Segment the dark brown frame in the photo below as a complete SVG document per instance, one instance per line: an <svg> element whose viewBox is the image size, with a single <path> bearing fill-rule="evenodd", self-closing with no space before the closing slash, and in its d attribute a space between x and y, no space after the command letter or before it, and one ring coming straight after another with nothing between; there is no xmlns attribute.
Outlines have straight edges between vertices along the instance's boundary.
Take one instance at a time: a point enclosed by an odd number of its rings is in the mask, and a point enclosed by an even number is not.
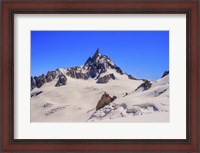
<svg viewBox="0 0 200 153"><path fill-rule="evenodd" d="M68 0L28 0L24 1L16 0L4 0L0 2L1 8L1 44L0 83L1 83L0 94L1 101L0 106L1 110L0 111L1 119L0 117L1 133L1 152L18 152L22 151L29 152L68 151L135 151L135 152L142 151L146 151L151 152L156 151L169 152L173 151L180 152L200 152L199 136L200 138L199 103L199 95L198 97L199 89L199 57L198 42L200 34L199 33L199 11L199 1L197 0L148 0L110 0L102 1L98 0L94 1L90 0L85 1L77 0L72 1ZM140 139L132 140L134 139L119 140L111 139L107 140L99 139L87 140L75 139L77 140L63 139L55 140L51 139L47 140L41 139L34 140L28 139L15 140L13 136L14 132L14 46L14 21L13 23L14 15L19 13L30 14L42 13L46 14L53 13L73 13L110 14L129 14L133 13L142 14L146 14L150 13L157 14L186 14L187 18L187 48L186 71L187 83L186 81L187 91L186 95L187 103L187 131L186 129L187 139L174 139L154 140Z"/></svg>

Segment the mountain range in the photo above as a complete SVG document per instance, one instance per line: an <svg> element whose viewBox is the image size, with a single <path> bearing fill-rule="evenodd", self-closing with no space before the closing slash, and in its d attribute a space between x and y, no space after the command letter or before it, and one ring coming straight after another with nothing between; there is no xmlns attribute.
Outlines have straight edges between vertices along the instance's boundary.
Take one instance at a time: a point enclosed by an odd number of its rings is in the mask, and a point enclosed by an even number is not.
<svg viewBox="0 0 200 153"><path fill-rule="evenodd" d="M97 49L93 56L88 58L84 64L85 65L66 68L60 68L53 71L48 71L46 75L37 76L31 77L31 121L34 122L86 122L165 122L169 121L169 71L165 71L161 77L161 78L155 81L150 81L143 79L138 79L122 70L116 63L107 56L100 53L99 49Z"/></svg>
<svg viewBox="0 0 200 153"><path fill-rule="evenodd" d="M65 85L63 84L65 79L67 82L67 77L71 77L72 78L88 80L90 78L94 78L92 79L96 80L96 83L106 83L111 79L115 80L115 75L112 73L109 74L107 70L110 69L114 70L118 73L122 75L127 75L129 79L137 80L131 75L129 75L123 72L120 67L117 66L108 56L104 55L102 55L99 51L99 49L98 48L93 56L94 57L89 57L83 66L77 66L64 69L61 68L54 71L49 71L45 76L44 74L40 76L31 77L31 90L35 88L35 87L39 88L45 84L46 83L50 82L56 78L59 78L60 84L59 82L56 86Z"/></svg>

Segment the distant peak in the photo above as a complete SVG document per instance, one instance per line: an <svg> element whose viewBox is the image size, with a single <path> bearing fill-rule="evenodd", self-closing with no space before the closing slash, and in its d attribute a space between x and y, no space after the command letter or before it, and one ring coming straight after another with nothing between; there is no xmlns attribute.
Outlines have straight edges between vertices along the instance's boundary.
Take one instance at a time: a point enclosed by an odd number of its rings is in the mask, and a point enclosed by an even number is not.
<svg viewBox="0 0 200 153"><path fill-rule="evenodd" d="M162 78L169 74L169 71L165 71L162 76L161 78Z"/></svg>
<svg viewBox="0 0 200 153"><path fill-rule="evenodd" d="M99 54L100 52L99 53L99 49L98 47L95 53L95 54Z"/></svg>
<svg viewBox="0 0 200 153"><path fill-rule="evenodd" d="M93 56L93 59L96 60L98 56L99 57L101 55L99 51L99 48L98 48Z"/></svg>

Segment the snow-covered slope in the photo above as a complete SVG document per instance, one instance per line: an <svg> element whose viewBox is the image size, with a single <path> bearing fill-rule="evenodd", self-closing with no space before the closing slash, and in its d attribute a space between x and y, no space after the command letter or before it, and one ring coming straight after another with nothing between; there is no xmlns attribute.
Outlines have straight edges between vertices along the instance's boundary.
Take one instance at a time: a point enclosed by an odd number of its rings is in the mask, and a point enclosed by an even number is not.
<svg viewBox="0 0 200 153"><path fill-rule="evenodd" d="M56 71L52 71L45 76L31 78L32 89L31 94L31 122L169 122L169 74L156 81L150 82L147 90L140 90L136 89L141 85L144 84L144 80L138 80L131 76L131 77L122 71L109 57L102 55L97 51L93 57L88 59L83 66L64 69L57 69ZM118 97L114 101L100 109L96 110L97 103L105 92L112 96ZM114 77L110 77L111 73ZM59 86L55 86L59 82Z"/></svg>
<svg viewBox="0 0 200 153"><path fill-rule="evenodd" d="M143 91L139 90L135 91L127 92L122 96L118 97L114 102L107 106L101 109L94 112L91 117L88 121L92 121L119 122L136 121L138 120L135 120L136 115L139 122L164 122L169 121L169 75L166 76L156 81L152 82L152 85L150 89ZM158 115L159 116L152 115L152 113L157 113ZM147 115L151 115L153 117L146 117Z"/></svg>

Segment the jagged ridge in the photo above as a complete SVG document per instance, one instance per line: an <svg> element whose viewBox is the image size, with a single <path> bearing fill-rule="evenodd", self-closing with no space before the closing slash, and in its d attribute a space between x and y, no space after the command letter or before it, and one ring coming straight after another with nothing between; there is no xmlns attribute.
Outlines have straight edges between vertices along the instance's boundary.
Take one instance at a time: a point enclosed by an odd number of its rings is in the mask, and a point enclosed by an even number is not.
<svg viewBox="0 0 200 153"><path fill-rule="evenodd" d="M99 51L99 49L98 48L93 56L94 57L89 57L83 66L78 66L72 67L65 69L57 69L54 71L50 71L45 75L43 74L40 76L31 77L31 90L35 88L35 87L39 88L45 84L46 83L50 82L56 78L61 78L58 76L62 75L73 78L87 80L90 78L91 78L95 79L97 83L106 83L111 79L113 79L114 81L115 77L114 74L109 74L105 76L101 77L101 74L105 73L108 69L112 69L116 70L116 72L122 75L124 74L128 76L129 80L130 79L136 80L136 78L123 72L120 67L117 66L108 56L104 55L102 55ZM62 84L65 85L65 84L66 83Z"/></svg>

